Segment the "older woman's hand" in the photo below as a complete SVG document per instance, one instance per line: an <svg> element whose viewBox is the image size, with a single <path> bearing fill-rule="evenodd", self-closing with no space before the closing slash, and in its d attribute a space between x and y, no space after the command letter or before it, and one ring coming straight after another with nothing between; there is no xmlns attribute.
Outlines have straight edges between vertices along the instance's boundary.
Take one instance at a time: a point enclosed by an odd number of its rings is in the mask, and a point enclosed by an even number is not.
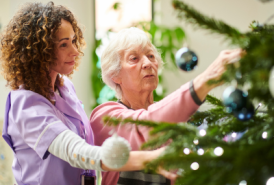
<svg viewBox="0 0 274 185"><path fill-rule="evenodd" d="M131 151L127 162L123 167L116 169L112 169L108 167L101 161L101 166L103 170L108 171L132 171L143 170L145 167L145 163L149 162L159 157L165 149L165 147L163 147L161 148L156 150L150 151ZM175 180L176 179L178 175L168 171L160 167L157 171L157 173L162 175L167 178L171 180Z"/></svg>
<svg viewBox="0 0 274 185"><path fill-rule="evenodd" d="M175 179L179 176L176 174L166 170L161 167L159 167L157 171L157 173L162 175L167 178L171 180L177 180ZM155 150L156 154L156 156L162 155L161 154L163 151L164 153L165 147L162 147L162 148Z"/></svg>
<svg viewBox="0 0 274 185"><path fill-rule="evenodd" d="M212 64L202 73L193 80L193 84L194 88L195 91L200 100L203 101L210 90L211 90L217 86L221 85L223 83L209 85L206 83L210 80L219 80L222 74L225 72L227 64L232 63L239 61L242 56L243 56L245 52L241 49L234 49L232 50L226 50L222 51Z"/></svg>

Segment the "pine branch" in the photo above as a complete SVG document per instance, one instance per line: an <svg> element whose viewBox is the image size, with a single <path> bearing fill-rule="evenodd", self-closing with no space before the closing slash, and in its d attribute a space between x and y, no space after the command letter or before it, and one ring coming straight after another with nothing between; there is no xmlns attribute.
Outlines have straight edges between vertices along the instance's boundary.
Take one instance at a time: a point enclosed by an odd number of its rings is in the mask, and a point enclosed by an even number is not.
<svg viewBox="0 0 274 185"><path fill-rule="evenodd" d="M152 135L152 139L151 139L142 146L142 149L147 148L157 148L163 145L172 140L174 141L178 140L183 141L185 140L186 142L189 138L193 138L197 136L197 128L191 125L185 123L181 123L179 124L167 124L169 125L160 124L156 127L150 132L150 135Z"/></svg>
<svg viewBox="0 0 274 185"><path fill-rule="evenodd" d="M200 28L208 30L214 33L220 34L225 36L226 39L230 40L232 44L240 45L240 46L244 44L245 43L243 39L244 35L240 33L237 29L230 26L222 21L211 18L204 15L200 13L192 7L188 5L184 2L179 0L173 0L173 6L178 13L178 18L182 20L182 19L192 24L193 25L199 26Z"/></svg>
<svg viewBox="0 0 274 185"><path fill-rule="evenodd" d="M149 121L139 120L135 120L131 118L122 119L108 116L106 116L103 118L103 122L107 125L109 126L113 125L116 126L120 124L132 123L138 125L146 126L150 127L154 127L160 124L160 123L163 124L169 124L165 122L159 122L161 123L157 122Z"/></svg>
<svg viewBox="0 0 274 185"><path fill-rule="evenodd" d="M206 97L206 101L213 105L219 106L223 107L223 105L222 101L221 101L212 95L207 95Z"/></svg>

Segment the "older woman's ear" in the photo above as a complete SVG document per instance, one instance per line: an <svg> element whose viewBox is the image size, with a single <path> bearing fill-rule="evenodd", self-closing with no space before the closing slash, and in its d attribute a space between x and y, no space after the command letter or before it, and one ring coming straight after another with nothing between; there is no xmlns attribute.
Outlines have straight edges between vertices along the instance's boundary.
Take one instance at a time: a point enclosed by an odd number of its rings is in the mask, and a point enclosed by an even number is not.
<svg viewBox="0 0 274 185"><path fill-rule="evenodd" d="M120 78L117 76L112 78L113 82L117 84L121 84L122 82L121 78Z"/></svg>

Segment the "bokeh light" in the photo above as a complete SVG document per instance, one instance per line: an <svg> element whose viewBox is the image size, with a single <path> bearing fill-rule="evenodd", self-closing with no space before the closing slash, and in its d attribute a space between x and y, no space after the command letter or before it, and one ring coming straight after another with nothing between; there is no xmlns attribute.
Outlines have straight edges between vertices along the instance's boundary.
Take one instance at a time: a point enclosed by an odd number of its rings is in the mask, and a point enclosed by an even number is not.
<svg viewBox="0 0 274 185"><path fill-rule="evenodd" d="M184 152L187 156L190 152L190 149L186 148L185 147Z"/></svg>
<svg viewBox="0 0 274 185"><path fill-rule="evenodd" d="M199 148L197 152L198 154L199 155L203 155L204 153L204 151L201 147L200 150Z"/></svg>
<svg viewBox="0 0 274 185"><path fill-rule="evenodd" d="M197 162L193 162L190 167L191 167L192 170L197 170L199 168L199 164Z"/></svg>
<svg viewBox="0 0 274 185"><path fill-rule="evenodd" d="M214 154L218 156L221 156L224 152L223 148L219 147L216 147L214 150Z"/></svg>

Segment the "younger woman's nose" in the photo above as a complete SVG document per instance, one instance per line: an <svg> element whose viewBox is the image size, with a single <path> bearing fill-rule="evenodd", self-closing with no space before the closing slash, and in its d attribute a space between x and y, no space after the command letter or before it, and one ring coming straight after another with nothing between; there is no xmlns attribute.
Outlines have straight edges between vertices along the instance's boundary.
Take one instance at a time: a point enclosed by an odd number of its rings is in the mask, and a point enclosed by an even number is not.
<svg viewBox="0 0 274 185"><path fill-rule="evenodd" d="M74 56L78 56L79 54L79 52L76 46L74 45L73 44L71 54Z"/></svg>

